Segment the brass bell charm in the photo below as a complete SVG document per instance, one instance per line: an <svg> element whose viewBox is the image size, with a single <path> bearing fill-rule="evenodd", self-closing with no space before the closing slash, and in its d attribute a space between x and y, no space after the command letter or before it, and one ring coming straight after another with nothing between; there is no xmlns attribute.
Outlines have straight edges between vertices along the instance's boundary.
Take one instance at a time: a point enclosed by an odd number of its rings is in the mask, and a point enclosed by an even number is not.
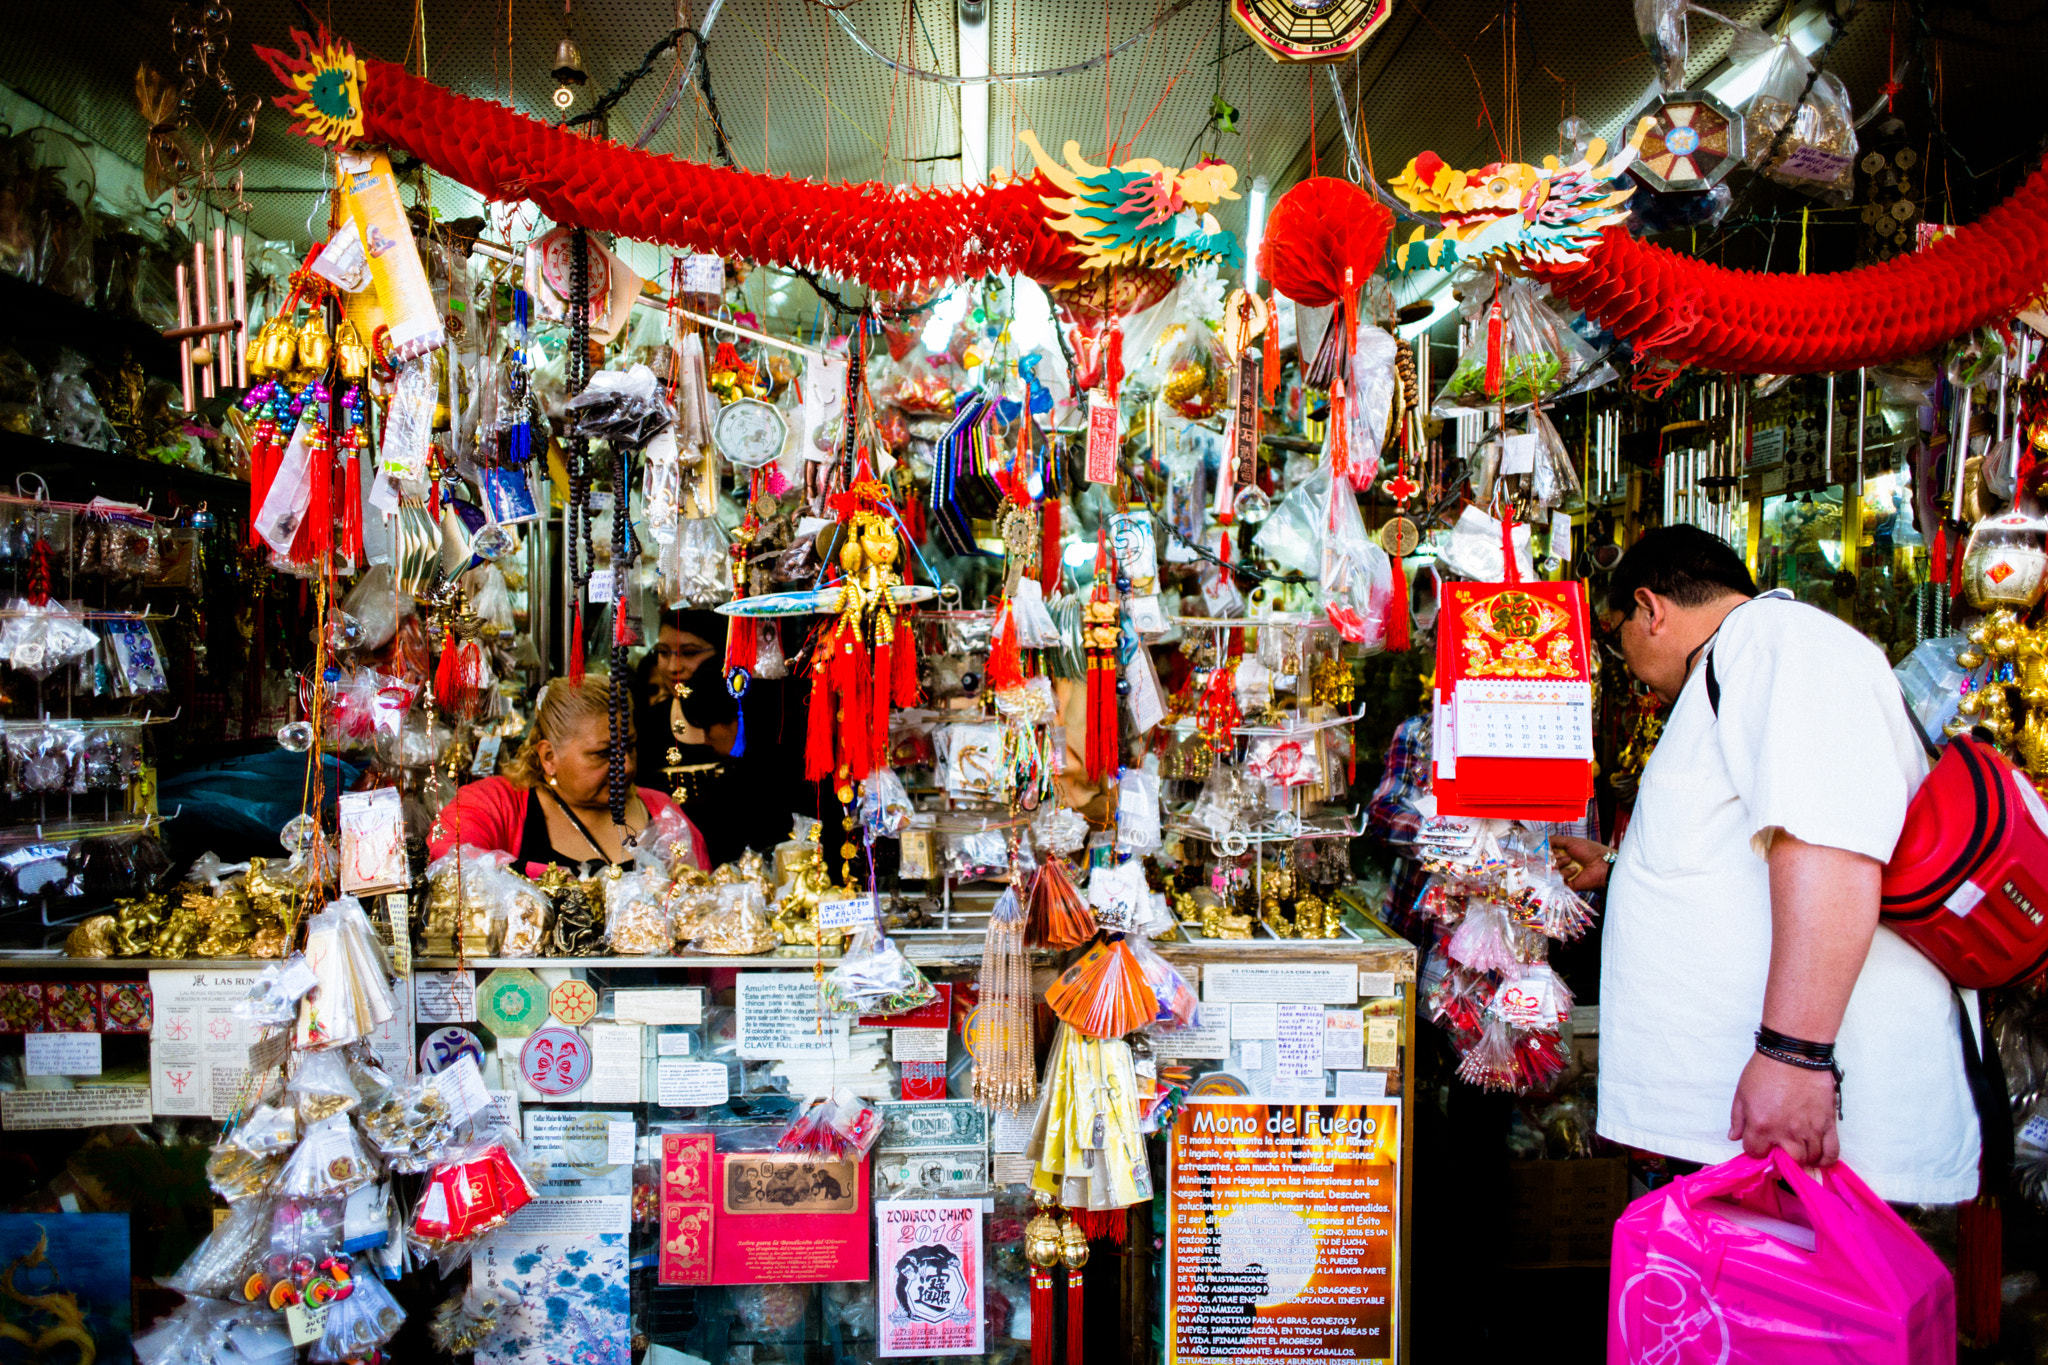
<svg viewBox="0 0 2048 1365"><path fill-rule="evenodd" d="M268 377L290 369L296 358L296 344L286 317L274 315L263 323L247 343L248 367L252 378ZM279 362L281 350L283 359Z"/></svg>
<svg viewBox="0 0 2048 1365"><path fill-rule="evenodd" d="M300 327L297 337L297 360L300 368L317 374L326 372L332 360L333 344L323 313L316 309L310 313L306 322Z"/></svg>
<svg viewBox="0 0 2048 1365"><path fill-rule="evenodd" d="M335 344L341 376L345 381L359 382L368 375L371 363L370 351L352 320L344 317L337 329Z"/></svg>

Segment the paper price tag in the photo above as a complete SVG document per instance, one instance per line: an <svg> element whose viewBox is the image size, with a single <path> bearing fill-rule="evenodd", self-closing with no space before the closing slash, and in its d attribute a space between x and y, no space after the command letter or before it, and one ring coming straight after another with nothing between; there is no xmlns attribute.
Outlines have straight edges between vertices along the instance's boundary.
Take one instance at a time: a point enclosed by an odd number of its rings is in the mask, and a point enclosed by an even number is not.
<svg viewBox="0 0 2048 1365"><path fill-rule="evenodd" d="M635 1159L636 1137L636 1124L633 1120L607 1121L607 1165L632 1165Z"/></svg>
<svg viewBox="0 0 2048 1365"><path fill-rule="evenodd" d="M694 254L683 257L683 292L719 295L724 294L724 259L716 254Z"/></svg>
<svg viewBox="0 0 2048 1365"><path fill-rule="evenodd" d="M611 569L594 570L590 575L587 584L588 600L592 605L610 603L614 597L614 576Z"/></svg>
<svg viewBox="0 0 2048 1365"><path fill-rule="evenodd" d="M874 904L869 896L862 895L822 901L818 905L819 925L825 929L843 929L856 928L869 924L875 919Z"/></svg>
<svg viewBox="0 0 2048 1365"><path fill-rule="evenodd" d="M294 1347L304 1346L320 1340L325 1335L325 1320L328 1310L326 1305L313 1307L302 1304L293 1304L286 1307L285 1314L289 1334Z"/></svg>

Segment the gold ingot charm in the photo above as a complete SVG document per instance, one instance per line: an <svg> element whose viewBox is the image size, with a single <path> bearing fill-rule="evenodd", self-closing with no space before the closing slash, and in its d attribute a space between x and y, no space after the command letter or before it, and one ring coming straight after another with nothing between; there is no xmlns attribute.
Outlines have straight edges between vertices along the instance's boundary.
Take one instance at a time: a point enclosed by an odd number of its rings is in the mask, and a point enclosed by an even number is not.
<svg viewBox="0 0 2048 1365"><path fill-rule="evenodd" d="M333 353L333 343L323 314L316 310L309 314L308 319L298 330L296 351L299 368L318 374L323 373L329 368Z"/></svg>

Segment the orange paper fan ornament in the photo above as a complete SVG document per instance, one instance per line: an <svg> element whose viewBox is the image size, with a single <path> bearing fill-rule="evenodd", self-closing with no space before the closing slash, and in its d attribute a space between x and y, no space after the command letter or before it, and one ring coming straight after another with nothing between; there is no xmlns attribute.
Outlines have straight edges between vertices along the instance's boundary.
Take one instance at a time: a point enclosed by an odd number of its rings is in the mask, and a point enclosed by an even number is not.
<svg viewBox="0 0 2048 1365"><path fill-rule="evenodd" d="M1153 1021L1157 1012L1157 997L1138 961L1120 937L1097 942L1071 964L1046 992L1046 1001L1056 1015L1082 1034L1099 1039L1119 1039Z"/></svg>
<svg viewBox="0 0 2048 1365"><path fill-rule="evenodd" d="M1095 935L1098 927L1094 917L1074 886L1062 860L1049 856L1038 868L1029 891L1026 939L1031 946L1066 950L1082 945Z"/></svg>

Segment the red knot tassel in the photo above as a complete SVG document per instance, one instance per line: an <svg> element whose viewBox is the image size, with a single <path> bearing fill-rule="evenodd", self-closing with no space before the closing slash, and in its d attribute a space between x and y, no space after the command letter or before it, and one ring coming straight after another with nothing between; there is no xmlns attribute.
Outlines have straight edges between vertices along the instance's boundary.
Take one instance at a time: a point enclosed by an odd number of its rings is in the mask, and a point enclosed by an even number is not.
<svg viewBox="0 0 2048 1365"><path fill-rule="evenodd" d="M342 520L342 554L351 566L361 566L365 561L365 552L363 540L360 465L357 453L352 449L345 461Z"/></svg>
<svg viewBox="0 0 2048 1365"><path fill-rule="evenodd" d="M1119 401L1120 384L1124 374L1123 351L1123 333L1120 323L1112 323L1110 334L1107 341L1105 369L1105 381L1108 400L1113 404Z"/></svg>
<svg viewBox="0 0 2048 1365"><path fill-rule="evenodd" d="M1274 402L1281 369L1277 336L1279 328L1276 296L1276 302L1269 314L1268 324L1264 333L1262 376L1262 405L1270 409Z"/></svg>
<svg viewBox="0 0 2048 1365"><path fill-rule="evenodd" d="M1056 494L1049 494L1041 507L1041 523L1042 535L1039 579L1044 593L1048 599L1058 592L1061 584L1061 511L1060 500Z"/></svg>
<svg viewBox="0 0 2048 1365"><path fill-rule="evenodd" d="M585 668L582 608L580 602L576 607L573 615L572 634L569 644L568 675L571 686L580 688L585 678Z"/></svg>
<svg viewBox="0 0 2048 1365"><path fill-rule="evenodd" d="M1085 1283L1081 1268L1070 1266L1067 1271L1066 1357L1062 1365L1083 1365L1085 1321L1084 1305Z"/></svg>
<svg viewBox="0 0 2048 1365"><path fill-rule="evenodd" d="M839 709L834 717L836 760L835 773L843 767L850 781L863 781L871 769L867 740L869 731L866 721L870 679L869 662L847 632L835 637L832 655L832 686Z"/></svg>
<svg viewBox="0 0 2048 1365"><path fill-rule="evenodd" d="M1485 377L1485 392L1489 395L1497 395L1502 391L1504 380L1504 322L1497 287L1489 310L1487 328L1487 343Z"/></svg>
<svg viewBox="0 0 2048 1365"><path fill-rule="evenodd" d="M1404 652L1410 648L1409 589L1402 557L1397 554L1389 553L1392 578L1392 589L1388 606L1386 633L1386 649L1395 652Z"/></svg>
<svg viewBox="0 0 2048 1365"><path fill-rule="evenodd" d="M1031 1271L1031 1353L1032 1365L1053 1365L1054 1358L1055 1302L1052 1273L1050 1268L1034 1266Z"/></svg>
<svg viewBox="0 0 2048 1365"><path fill-rule="evenodd" d="M812 680L807 727L805 758L805 775L808 780L826 779L832 775L833 761L831 740L833 704L828 676L835 628L829 625L820 634L814 645L811 664Z"/></svg>
<svg viewBox="0 0 2048 1365"><path fill-rule="evenodd" d="M901 709L918 705L921 695L918 679L916 649L914 635L907 621L899 617L896 624L893 648L893 703Z"/></svg>
<svg viewBox="0 0 2048 1365"><path fill-rule="evenodd" d="M1121 1248L1128 1242L1128 1210L1119 1208L1104 1210L1081 1209L1068 1211L1068 1216L1090 1241L1106 1240Z"/></svg>
<svg viewBox="0 0 2048 1365"><path fill-rule="evenodd" d="M986 682L992 691L999 693L1023 688L1025 684L1022 659L1012 606L1006 597L1001 607L995 641L989 657Z"/></svg>
<svg viewBox="0 0 2048 1365"><path fill-rule="evenodd" d="M888 766L891 688L894 676L893 661L893 632L885 636L879 632L873 651L873 663L871 687L871 731L869 739L869 749L876 767ZM868 773L862 772L856 775L864 778Z"/></svg>

